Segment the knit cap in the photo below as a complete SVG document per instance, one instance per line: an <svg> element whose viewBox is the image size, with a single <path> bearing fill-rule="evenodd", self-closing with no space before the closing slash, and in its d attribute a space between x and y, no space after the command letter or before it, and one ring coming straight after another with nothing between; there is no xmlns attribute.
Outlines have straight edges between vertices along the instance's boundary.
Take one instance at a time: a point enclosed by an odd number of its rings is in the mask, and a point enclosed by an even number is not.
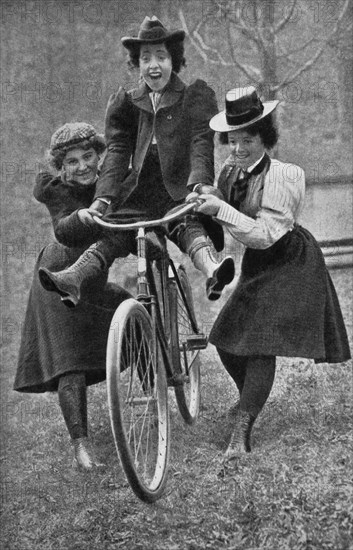
<svg viewBox="0 0 353 550"><path fill-rule="evenodd" d="M94 127L88 123L82 122L74 122L72 123L66 123L56 131L53 135L51 139L50 147L51 151L53 151L70 146L88 139L98 135Z"/></svg>

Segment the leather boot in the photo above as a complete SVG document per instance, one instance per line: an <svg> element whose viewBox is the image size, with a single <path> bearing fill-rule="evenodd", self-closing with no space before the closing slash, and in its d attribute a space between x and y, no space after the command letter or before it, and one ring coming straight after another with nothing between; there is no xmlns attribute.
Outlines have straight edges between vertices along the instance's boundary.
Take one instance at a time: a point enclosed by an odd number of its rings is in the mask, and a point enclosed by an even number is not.
<svg viewBox="0 0 353 550"><path fill-rule="evenodd" d="M108 267L107 263L104 256L100 251L96 249L96 245L92 245L83 253L73 265L59 272L52 272L48 269L43 267L39 269L39 278L42 285L47 291L55 291L62 297L62 301L67 307L72 308L76 306L80 300L81 286L83 282L93 279L102 274Z"/></svg>
<svg viewBox="0 0 353 550"><path fill-rule="evenodd" d="M232 459L249 452L251 452L250 437L253 424L254 424L255 418L247 412L239 409L236 415L234 428L229 445L225 453L225 459Z"/></svg>
<svg viewBox="0 0 353 550"><path fill-rule="evenodd" d="M229 256L225 258L220 262L216 260L212 253L210 246L203 246L191 252L190 255L192 261L196 268L202 272L207 277L206 286L206 293L209 300L214 301L219 299L225 286L233 280L235 273L235 268L233 259Z"/></svg>
<svg viewBox="0 0 353 550"><path fill-rule="evenodd" d="M233 280L235 273L234 260L230 257L226 257L218 266L214 271L211 277L207 279L206 284L206 291L208 299L212 301L215 301L219 299L225 286L227 285Z"/></svg>
<svg viewBox="0 0 353 550"><path fill-rule="evenodd" d="M82 438L73 439L72 441L74 448L75 457L74 458L74 466L80 469L85 470L91 470L95 468L99 468L104 466L104 464L100 463L96 457L91 447L88 437L80 437Z"/></svg>

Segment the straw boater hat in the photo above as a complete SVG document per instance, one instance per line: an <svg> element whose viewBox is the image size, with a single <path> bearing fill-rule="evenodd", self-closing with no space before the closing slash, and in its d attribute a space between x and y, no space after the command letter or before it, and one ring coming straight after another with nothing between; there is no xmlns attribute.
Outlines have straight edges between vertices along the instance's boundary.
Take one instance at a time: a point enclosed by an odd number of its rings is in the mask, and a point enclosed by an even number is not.
<svg viewBox="0 0 353 550"><path fill-rule="evenodd" d="M157 44L163 42L172 42L185 40L185 32L182 30L171 31L167 30L161 22L156 16L148 17L146 16L140 27L137 37L124 37L120 40L125 48L130 49L143 43Z"/></svg>
<svg viewBox="0 0 353 550"><path fill-rule="evenodd" d="M270 114L277 106L279 102L278 100L267 101L262 103L254 86L250 86L245 88L236 88L231 90L226 93L225 102L225 110L217 114L211 119L209 124L212 129L218 132L227 132L244 128L260 120Z"/></svg>

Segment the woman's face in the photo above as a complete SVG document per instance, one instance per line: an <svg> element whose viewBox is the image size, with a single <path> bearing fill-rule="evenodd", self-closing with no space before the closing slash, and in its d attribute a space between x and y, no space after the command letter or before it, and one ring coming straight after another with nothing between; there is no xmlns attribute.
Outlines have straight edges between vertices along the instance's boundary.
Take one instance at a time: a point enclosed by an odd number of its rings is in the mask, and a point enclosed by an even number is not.
<svg viewBox="0 0 353 550"><path fill-rule="evenodd" d="M245 170L261 158L265 151L265 147L259 134L252 136L245 130L237 130L228 132L228 140L231 152L238 166L244 170Z"/></svg>
<svg viewBox="0 0 353 550"><path fill-rule="evenodd" d="M84 185L91 185L96 179L98 168L99 157L94 148L84 149L77 147L67 152L63 162L63 168L66 177L66 181L75 182Z"/></svg>
<svg viewBox="0 0 353 550"><path fill-rule="evenodd" d="M167 84L170 78L172 71L172 62L171 57L164 43L159 44L142 44L140 50L139 62L140 72L141 75L147 84L153 91L158 92L162 90Z"/></svg>

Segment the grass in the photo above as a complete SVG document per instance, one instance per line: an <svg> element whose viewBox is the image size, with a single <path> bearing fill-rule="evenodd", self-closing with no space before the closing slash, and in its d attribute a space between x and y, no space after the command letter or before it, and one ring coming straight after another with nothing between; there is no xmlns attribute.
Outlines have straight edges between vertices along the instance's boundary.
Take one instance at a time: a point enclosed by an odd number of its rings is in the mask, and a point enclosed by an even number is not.
<svg viewBox="0 0 353 550"><path fill-rule="evenodd" d="M5 334L2 356L1 386L2 390L1 413L3 437L0 457L2 466L2 524L1 549L16 550L145 549L187 550L212 549L245 550L349 550L353 548L352 464L352 363L337 366L317 365L305 360L279 359L274 389L253 430L253 452L242 458L234 469L223 469L221 458L232 425L227 414L236 397L232 383L218 361L213 346L202 354L202 405L199 423L190 428L183 424L171 393L172 443L168 483L164 496L154 505L145 505L131 491L121 470L110 432L104 383L89 389L89 419L95 445L106 466L102 472L91 474L80 473L71 467L72 451L55 394L32 395L18 394L11 390L20 335L16 329ZM331 272L340 298L350 338L352 334L352 271L343 270ZM206 328L219 309L221 304L206 304L201 285L194 284L200 322ZM25 304L24 300L14 308L16 319L20 319Z"/></svg>

